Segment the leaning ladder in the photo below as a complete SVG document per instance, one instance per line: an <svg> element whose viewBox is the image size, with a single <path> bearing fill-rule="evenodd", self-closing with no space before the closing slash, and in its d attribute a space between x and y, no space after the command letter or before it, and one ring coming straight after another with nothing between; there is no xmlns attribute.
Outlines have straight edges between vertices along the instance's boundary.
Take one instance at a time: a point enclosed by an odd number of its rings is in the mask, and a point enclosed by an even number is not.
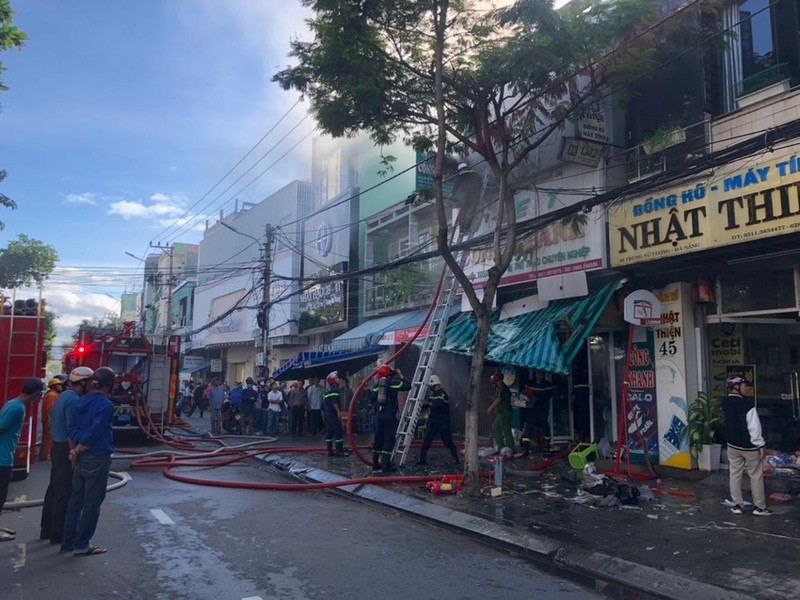
<svg viewBox="0 0 800 600"><path fill-rule="evenodd" d="M392 457L392 461L399 466L404 466L410 452L416 428L422 409L422 403L426 396L428 390L430 377L433 373L439 351L443 341L444 333L458 287L458 282L445 263L445 279L435 307L430 317L428 333L424 340L420 356L398 426ZM462 232L469 227L460 227L456 235L455 246L465 240L467 235ZM458 264L463 267L468 253L464 250L457 253Z"/></svg>

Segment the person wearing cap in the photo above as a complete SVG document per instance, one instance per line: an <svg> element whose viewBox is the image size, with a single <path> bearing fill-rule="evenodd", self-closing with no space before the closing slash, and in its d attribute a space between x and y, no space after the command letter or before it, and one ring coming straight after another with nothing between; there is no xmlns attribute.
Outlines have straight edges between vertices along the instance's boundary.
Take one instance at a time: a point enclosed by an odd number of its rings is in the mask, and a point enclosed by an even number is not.
<svg viewBox="0 0 800 600"><path fill-rule="evenodd" d="M513 409L511 401L511 391L506 381L509 379L500 372L496 372L491 375L490 380L495 386L495 398L488 408L487 412L490 416L494 414L494 419L492 427L492 435L494 442L496 451L499 453L502 448L507 447L514 451L514 442L512 428Z"/></svg>
<svg viewBox="0 0 800 600"><path fill-rule="evenodd" d="M376 371L376 379L370 392L370 404L374 411L374 424L375 432L373 446L373 471L381 470L387 472L397 470L391 462L397 427L397 414L399 410L398 392L410 390L410 382L406 381L399 369L393 371L388 365L382 364Z"/></svg>
<svg viewBox="0 0 800 600"><path fill-rule="evenodd" d="M39 456L39 460L46 461L50 460L52 447L51 426L50 414L56 399L63 390L62 382L59 378L53 377L47 384L48 390L45 394L41 403L41 414L42 438Z"/></svg>
<svg viewBox="0 0 800 600"><path fill-rule="evenodd" d="M106 549L90 544L96 529L102 503L105 498L113 448L113 430L114 406L110 397L117 376L110 367L99 367L89 378L91 390L73 403L68 413L68 436L72 446L68 456L74 468L71 494L66 513L61 552L70 552L78 556L104 554Z"/></svg>
<svg viewBox="0 0 800 600"><path fill-rule="evenodd" d="M430 376L428 392L422 404L423 408L427 407L429 411L425 435L417 464L426 465L426 455L435 437L439 434L444 445L450 452L457 467L460 463L457 448L453 442L450 424L450 412L449 397L443 388L439 377L434 374Z"/></svg>
<svg viewBox="0 0 800 600"><path fill-rule="evenodd" d="M72 405L87 392L89 379L93 374L93 370L85 365L73 368L68 377L67 388L57 398L50 414L51 419L53 446L51 455L52 459L49 483L44 498L40 523L40 540L50 539L50 543L58 544L62 542L66 511L72 489L72 465L69 458L70 449L67 430L67 415Z"/></svg>
<svg viewBox="0 0 800 600"><path fill-rule="evenodd" d="M0 410L0 512L7 499L8 488L12 478L14 453L18 444L23 423L25 419L26 404L36 400L40 397L44 387L42 381L36 378L28 378L23 384L22 389L17 397L6 402ZM10 541L15 539L15 531L4 527L0 527L0 541Z"/></svg>
<svg viewBox="0 0 800 600"><path fill-rule="evenodd" d="M308 402L308 397L305 389L303 388L302 381L297 381L292 384L289 392L287 396L287 401L290 411L290 431L292 436L303 437L303 425L306 417L305 415Z"/></svg>
<svg viewBox="0 0 800 600"><path fill-rule="evenodd" d="M727 380L728 395L722 399L721 404L725 419L725 432L728 450L729 474L729 484L732 503L731 512L738 515L743 513L743 501L741 483L743 473L746 469L749 478L754 507L752 515L757 516L768 516L774 514L766 505L765 490L763 476L763 462L765 455L765 447L760 420L753 399L747 397L747 382L741 376L733 376Z"/></svg>
<svg viewBox="0 0 800 600"><path fill-rule="evenodd" d="M243 420L242 426L244 435L253 435L254 418L256 413L256 405L259 395L259 391L252 377L247 377L245 381L246 385L242 391L241 402L241 412Z"/></svg>

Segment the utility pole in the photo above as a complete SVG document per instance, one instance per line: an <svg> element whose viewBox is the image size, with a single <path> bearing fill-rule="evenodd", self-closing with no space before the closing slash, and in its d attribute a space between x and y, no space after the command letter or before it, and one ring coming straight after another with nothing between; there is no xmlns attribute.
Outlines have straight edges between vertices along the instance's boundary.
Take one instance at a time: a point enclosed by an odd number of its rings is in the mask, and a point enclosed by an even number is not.
<svg viewBox="0 0 800 600"><path fill-rule="evenodd" d="M269 369L270 347L269 341L270 321L270 312L271 306L270 299L270 291L272 267L272 246L274 235L274 227L270 224L265 224L265 241L263 245L263 295L259 313L257 316L257 321L262 331L261 342L262 362L260 376L266 380L269 376Z"/></svg>
<svg viewBox="0 0 800 600"><path fill-rule="evenodd" d="M152 244L151 242L150 246L164 251L168 250L169 256L169 268L167 286L167 315L165 331L165 336L168 337L172 334L172 308L173 290L174 276L173 272L174 266L174 245L165 246L160 244Z"/></svg>

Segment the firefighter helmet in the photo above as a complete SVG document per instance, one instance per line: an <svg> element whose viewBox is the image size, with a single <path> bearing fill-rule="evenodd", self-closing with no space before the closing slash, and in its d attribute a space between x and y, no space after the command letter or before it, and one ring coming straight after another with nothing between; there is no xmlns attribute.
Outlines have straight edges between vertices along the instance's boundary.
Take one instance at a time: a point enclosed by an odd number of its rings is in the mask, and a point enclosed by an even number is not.
<svg viewBox="0 0 800 600"><path fill-rule="evenodd" d="M497 385L501 382L503 381L503 376L501 372L499 371L494 371L490 376L490 380L493 385Z"/></svg>
<svg viewBox="0 0 800 600"><path fill-rule="evenodd" d="M116 376L115 372L109 367L100 367L95 371L91 377L92 381L96 382L96 386L101 389L112 389Z"/></svg>
<svg viewBox="0 0 800 600"><path fill-rule="evenodd" d="M381 364L383 365L379 366L376 372L376 377L380 378L390 377L392 371L390 367L385 364Z"/></svg>
<svg viewBox="0 0 800 600"><path fill-rule="evenodd" d="M333 371L327 375L326 380L327 384L332 386L338 384L338 371Z"/></svg>
<svg viewBox="0 0 800 600"><path fill-rule="evenodd" d="M434 374L430 376L429 382L429 386L431 387L439 385L441 385L441 381L439 377Z"/></svg>
<svg viewBox="0 0 800 600"><path fill-rule="evenodd" d="M47 386L48 388L62 385L62 381L59 379L55 377L48 381Z"/></svg>
<svg viewBox="0 0 800 600"><path fill-rule="evenodd" d="M93 376L94 371L90 368L85 366L80 366L75 368L71 371L69 375L69 379L70 383L76 383L84 381L88 379Z"/></svg>

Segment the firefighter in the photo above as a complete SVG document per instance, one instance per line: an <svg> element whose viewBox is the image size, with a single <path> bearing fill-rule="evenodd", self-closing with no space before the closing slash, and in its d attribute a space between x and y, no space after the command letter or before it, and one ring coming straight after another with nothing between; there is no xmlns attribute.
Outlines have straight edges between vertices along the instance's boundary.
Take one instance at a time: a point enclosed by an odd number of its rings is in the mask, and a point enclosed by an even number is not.
<svg viewBox="0 0 800 600"><path fill-rule="evenodd" d="M443 443L450 451L456 466L460 464L457 450L452 438L450 423L450 408L448 395L441 385L440 378L434 374L430 376L428 392L422 406L429 408L429 415L427 421L426 432L417 464L426 465L426 455L436 435L440 435Z"/></svg>
<svg viewBox="0 0 800 600"><path fill-rule="evenodd" d="M48 390L43 397L41 405L42 440L40 448L39 459L43 461L50 461L52 446L51 426L50 415L56 399L63 390L63 385L61 379L54 377L47 384Z"/></svg>
<svg viewBox="0 0 800 600"><path fill-rule="evenodd" d="M496 388L494 400L488 408L489 415L495 414L492 429L492 434L496 451L499 453L502 448L507 447L514 451L514 442L511 424L513 415L513 409L511 401L511 393L510 389L503 380L503 374L497 370L490 377L490 381Z"/></svg>
<svg viewBox="0 0 800 600"><path fill-rule="evenodd" d="M341 419L342 410L341 405L340 379L338 375L338 371L332 371L326 378L328 388L323 397L323 411L326 429L326 444L329 457L340 457L345 456L343 430ZM334 453L334 443L336 450Z"/></svg>
<svg viewBox="0 0 800 600"><path fill-rule="evenodd" d="M399 370L392 370L389 366L384 364L379 367L376 372L376 380L370 392L370 403L374 412L374 422L375 432L373 448L373 471L383 470L387 472L396 470L391 461L397 427L398 399L398 392L410 390L410 385Z"/></svg>
<svg viewBox="0 0 800 600"><path fill-rule="evenodd" d="M535 400L533 413L534 421L534 429L539 439L539 445L545 449L549 448L550 442L550 407L554 389L554 386L546 379L543 371L537 370L535 373L535 379L531 386L534 392Z"/></svg>

